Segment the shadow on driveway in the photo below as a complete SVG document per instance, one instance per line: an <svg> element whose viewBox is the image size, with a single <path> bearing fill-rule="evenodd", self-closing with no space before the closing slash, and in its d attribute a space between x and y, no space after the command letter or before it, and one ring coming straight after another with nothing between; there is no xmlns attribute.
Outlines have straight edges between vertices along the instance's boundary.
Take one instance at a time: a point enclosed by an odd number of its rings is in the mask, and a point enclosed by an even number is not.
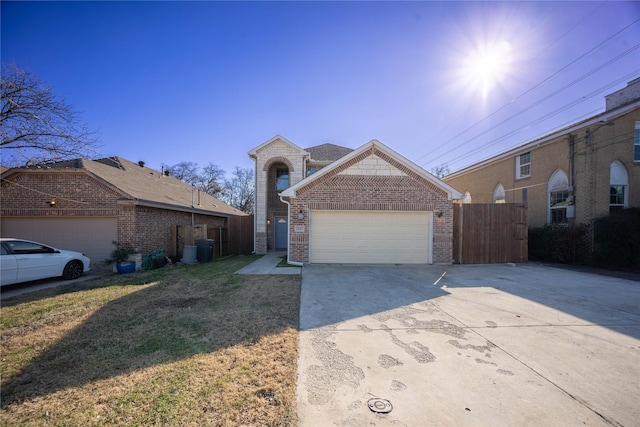
<svg viewBox="0 0 640 427"><path fill-rule="evenodd" d="M520 264L513 266L501 264L483 265L313 265L303 268L303 284L301 300L301 329L305 330L333 324L363 316L374 314L447 295L457 288L487 288L483 292L491 292L491 289L505 292L636 338L640 338L640 282L534 264Z"/></svg>

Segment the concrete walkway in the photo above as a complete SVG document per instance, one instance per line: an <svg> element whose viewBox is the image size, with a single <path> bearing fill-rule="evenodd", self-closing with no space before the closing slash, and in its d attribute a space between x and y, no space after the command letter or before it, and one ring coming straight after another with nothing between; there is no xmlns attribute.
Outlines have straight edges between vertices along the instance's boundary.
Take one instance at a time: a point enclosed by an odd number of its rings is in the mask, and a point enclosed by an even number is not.
<svg viewBox="0 0 640 427"><path fill-rule="evenodd" d="M237 271L235 274L256 275L295 275L301 273L301 267L276 267L277 264L281 262L283 258L287 256L287 251L270 251L259 259Z"/></svg>
<svg viewBox="0 0 640 427"><path fill-rule="evenodd" d="M309 265L302 270L298 379L298 419L300 427L351 426L637 426L640 412L640 282L529 264L512 267L504 265L460 266L393 266ZM391 409L389 413L374 412Z"/></svg>

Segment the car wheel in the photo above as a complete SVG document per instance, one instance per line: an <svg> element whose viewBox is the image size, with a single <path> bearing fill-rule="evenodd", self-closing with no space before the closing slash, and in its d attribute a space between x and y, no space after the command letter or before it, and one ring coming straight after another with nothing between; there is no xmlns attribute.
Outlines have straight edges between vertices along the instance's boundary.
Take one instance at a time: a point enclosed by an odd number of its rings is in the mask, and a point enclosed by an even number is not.
<svg viewBox="0 0 640 427"><path fill-rule="evenodd" d="M83 272L83 266L82 262L77 260L73 260L73 261L68 262L63 271L63 278L67 280L74 279L78 278Z"/></svg>

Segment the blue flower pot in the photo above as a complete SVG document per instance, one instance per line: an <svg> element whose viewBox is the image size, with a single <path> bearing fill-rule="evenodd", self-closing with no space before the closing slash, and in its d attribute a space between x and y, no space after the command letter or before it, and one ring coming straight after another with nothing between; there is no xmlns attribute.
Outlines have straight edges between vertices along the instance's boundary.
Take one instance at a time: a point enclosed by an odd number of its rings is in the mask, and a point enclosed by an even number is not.
<svg viewBox="0 0 640 427"><path fill-rule="evenodd" d="M135 262L127 262L125 263L120 263L116 264L116 268L119 273L122 274L131 273L135 271L135 266L136 268Z"/></svg>

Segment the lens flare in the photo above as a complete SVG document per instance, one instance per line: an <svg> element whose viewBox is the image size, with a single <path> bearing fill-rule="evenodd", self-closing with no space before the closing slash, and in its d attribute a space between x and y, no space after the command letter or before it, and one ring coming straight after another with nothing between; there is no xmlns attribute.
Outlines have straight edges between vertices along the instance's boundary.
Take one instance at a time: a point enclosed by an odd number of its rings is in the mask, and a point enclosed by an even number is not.
<svg viewBox="0 0 640 427"><path fill-rule="evenodd" d="M466 59L463 74L468 86L480 92L483 98L487 97L489 93L503 78L508 73L510 60L511 45L505 40L490 46L478 46L470 53Z"/></svg>

